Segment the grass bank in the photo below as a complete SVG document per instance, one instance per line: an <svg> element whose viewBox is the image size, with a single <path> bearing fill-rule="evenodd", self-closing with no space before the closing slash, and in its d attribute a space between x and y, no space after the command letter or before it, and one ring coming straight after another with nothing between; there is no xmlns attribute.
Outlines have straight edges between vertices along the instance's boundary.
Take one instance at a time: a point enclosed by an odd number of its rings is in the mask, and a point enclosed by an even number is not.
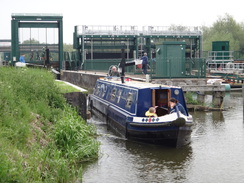
<svg viewBox="0 0 244 183"><path fill-rule="evenodd" d="M98 152L99 144L96 140L96 133L94 127L86 124L72 107L67 104L64 98L54 80L54 76L46 70L26 68L0 67L0 178L0 182L25 182L46 182L50 183L55 182L74 182L82 178L82 163L94 159L98 157Z"/></svg>

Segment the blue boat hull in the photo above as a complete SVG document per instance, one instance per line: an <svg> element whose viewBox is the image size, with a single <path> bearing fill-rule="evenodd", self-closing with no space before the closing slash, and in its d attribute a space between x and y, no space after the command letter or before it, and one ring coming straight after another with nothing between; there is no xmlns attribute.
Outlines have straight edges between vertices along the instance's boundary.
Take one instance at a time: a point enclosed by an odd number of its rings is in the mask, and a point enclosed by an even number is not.
<svg viewBox="0 0 244 183"><path fill-rule="evenodd" d="M126 116L121 115L120 118L121 121L118 121L118 117L114 111L107 112L107 115L93 107L92 110L92 114L96 116L105 120L108 126L109 130L113 131L116 135L123 137L129 140L134 141L153 144L159 145L163 145L173 147L179 147L184 146L190 143L191 141L191 134L192 130L191 128L191 124L189 125L180 126L169 124L139 124L133 123L126 121Z"/></svg>
<svg viewBox="0 0 244 183"><path fill-rule="evenodd" d="M145 111L157 101L161 98L166 99L166 105L169 96L179 97L178 98L186 109L183 93L180 88L170 86L158 86L150 85L150 87L144 86L144 83L137 87L134 86L134 84L128 85L99 80L93 94L89 95L89 106L92 113L107 122L107 126L118 135L127 138L128 140L144 142L153 144L166 145L174 147L180 147L189 144L191 139L191 127L193 124L191 114L183 115L180 111L170 114L168 113L159 115L153 118L145 116Z"/></svg>
<svg viewBox="0 0 244 183"><path fill-rule="evenodd" d="M149 143L161 145L166 145L174 147L180 147L189 144L191 140L191 131L192 133L191 127L183 127L173 126L153 127L150 128L146 127L147 128L141 127L133 128L133 126L129 125L127 127L127 138L132 140Z"/></svg>

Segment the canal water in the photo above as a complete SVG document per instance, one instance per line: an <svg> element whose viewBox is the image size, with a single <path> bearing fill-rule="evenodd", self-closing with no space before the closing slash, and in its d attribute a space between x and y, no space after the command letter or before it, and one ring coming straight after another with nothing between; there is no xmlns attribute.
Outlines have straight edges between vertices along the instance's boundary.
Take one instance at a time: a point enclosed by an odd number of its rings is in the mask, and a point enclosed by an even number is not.
<svg viewBox="0 0 244 183"><path fill-rule="evenodd" d="M222 112L218 111L210 112L191 112L195 123L193 128L191 144L182 148L178 149L153 145L144 144L128 141L115 135L106 128L106 123L97 119L93 118L88 122L97 126L97 130L99 135L98 140L101 142L100 153L98 160L89 164L84 168L83 183L174 183L242 183L244 180L244 134L243 111L243 99L242 92L231 92L226 94L224 105L227 110Z"/></svg>

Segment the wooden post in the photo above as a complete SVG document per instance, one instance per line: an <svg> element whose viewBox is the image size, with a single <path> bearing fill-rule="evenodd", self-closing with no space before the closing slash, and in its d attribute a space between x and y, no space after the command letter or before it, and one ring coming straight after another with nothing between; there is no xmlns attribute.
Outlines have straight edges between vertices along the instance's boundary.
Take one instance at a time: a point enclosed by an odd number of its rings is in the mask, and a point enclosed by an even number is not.
<svg viewBox="0 0 244 183"><path fill-rule="evenodd" d="M205 103L205 92L204 91L200 91L198 92L197 93L197 101L201 103Z"/></svg>
<svg viewBox="0 0 244 183"><path fill-rule="evenodd" d="M225 92L219 91L214 91L213 94L213 98L212 103L214 108L218 108L222 109L223 107L223 102L225 94Z"/></svg>
<svg viewBox="0 0 244 183"><path fill-rule="evenodd" d="M205 91L203 90L199 90L197 93L197 98L198 102L203 103L204 105L205 101ZM199 86L203 86L207 84L206 83L205 81L200 81L202 80L198 81L197 83Z"/></svg>

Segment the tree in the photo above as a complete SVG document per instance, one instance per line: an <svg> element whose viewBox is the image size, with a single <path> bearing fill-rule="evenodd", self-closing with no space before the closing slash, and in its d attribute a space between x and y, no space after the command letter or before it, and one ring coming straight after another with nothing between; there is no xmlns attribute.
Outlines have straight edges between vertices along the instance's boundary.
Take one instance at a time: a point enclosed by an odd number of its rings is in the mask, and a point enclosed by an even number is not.
<svg viewBox="0 0 244 183"><path fill-rule="evenodd" d="M40 42L39 41L34 39L33 37L32 39L26 40L23 41L22 44L40 44Z"/></svg>
<svg viewBox="0 0 244 183"><path fill-rule="evenodd" d="M63 48L64 52L69 52L76 51L73 49L73 45L72 44L68 44L64 43Z"/></svg>
<svg viewBox="0 0 244 183"><path fill-rule="evenodd" d="M212 50L212 42L215 41L229 41L230 43L230 50L233 51L240 51L244 54L244 33L243 24L239 24L235 21L233 17L226 13L224 17L219 17L219 19L214 23L212 27L202 27L203 33L203 47L204 51L208 51Z"/></svg>

